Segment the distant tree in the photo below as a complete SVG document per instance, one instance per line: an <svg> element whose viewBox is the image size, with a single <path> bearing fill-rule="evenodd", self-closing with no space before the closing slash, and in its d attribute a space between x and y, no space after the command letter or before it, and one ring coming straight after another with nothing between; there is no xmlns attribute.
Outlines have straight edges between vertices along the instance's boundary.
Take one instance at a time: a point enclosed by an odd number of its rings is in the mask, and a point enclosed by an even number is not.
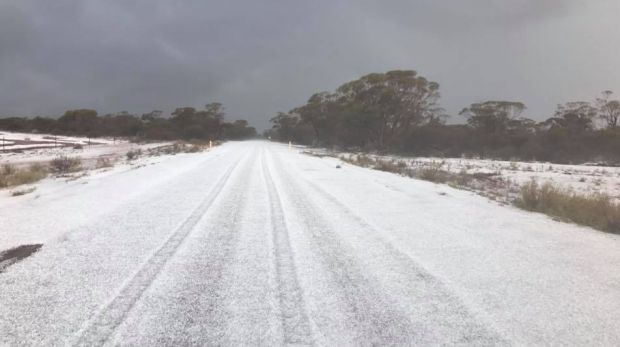
<svg viewBox="0 0 620 347"><path fill-rule="evenodd" d="M160 110L153 110L153 111L143 114L142 113L141 120L144 121L149 122L153 121L162 117L163 112Z"/></svg>
<svg viewBox="0 0 620 347"><path fill-rule="evenodd" d="M298 115L301 121L310 125L314 133L316 142L319 143L322 141L324 136L330 129L333 130L335 125L335 118L336 112L334 112L337 105L335 98L336 96L327 92L313 94L305 105L291 110L290 113Z"/></svg>
<svg viewBox="0 0 620 347"><path fill-rule="evenodd" d="M122 111L114 114L109 114L102 117L99 119L100 127L99 132L104 135L118 137L134 137L139 135L143 129L143 124L140 118L126 111Z"/></svg>
<svg viewBox="0 0 620 347"><path fill-rule="evenodd" d="M169 119L161 117L155 117L147 121L143 121L143 125L142 136L147 139L160 140L173 140L182 138L173 123Z"/></svg>
<svg viewBox="0 0 620 347"><path fill-rule="evenodd" d="M56 120L52 118L42 117L35 117L31 122L31 126L28 127L30 132L45 133L54 133L56 126Z"/></svg>
<svg viewBox="0 0 620 347"><path fill-rule="evenodd" d="M214 103L209 103L205 105L205 110L208 115L214 119L221 121L224 119L225 114L224 112L224 108L222 104L218 102L212 102Z"/></svg>
<svg viewBox="0 0 620 347"><path fill-rule="evenodd" d="M9 117L5 118L0 118L0 129L9 131L20 132L30 132L32 128L32 124L28 119L20 117Z"/></svg>
<svg viewBox="0 0 620 347"><path fill-rule="evenodd" d="M566 102L568 103L558 105L555 115L544 122L551 130L556 129L563 130L574 134L581 133L592 130L594 126L593 121L598 114L598 109L588 102Z"/></svg>
<svg viewBox="0 0 620 347"><path fill-rule="evenodd" d="M197 110L192 107L185 107L177 108L172 114L171 122L174 124L182 139L198 139L209 140L221 138L222 126L222 122L224 115L222 105L218 103L206 104L205 110Z"/></svg>
<svg viewBox="0 0 620 347"><path fill-rule="evenodd" d="M64 115L59 118L57 122L57 126L60 131L67 134L83 135L90 136L95 136L99 135L98 132L99 121L96 110L88 109L77 109L75 110L69 110L64 113Z"/></svg>
<svg viewBox="0 0 620 347"><path fill-rule="evenodd" d="M396 70L385 73L376 73L367 75L357 80L345 84L337 89L338 98L349 108L363 109L363 113L368 119L364 123L369 127L368 132L370 136L370 141L375 143L380 148L389 148L393 146L396 139L406 133L413 127L422 125L434 118L442 111L438 105L439 93L439 84L428 80L411 70Z"/></svg>
<svg viewBox="0 0 620 347"><path fill-rule="evenodd" d="M279 140L286 141L291 141L294 139L294 135L295 129L299 122L299 117L289 113L279 112L276 116L270 119L270 121L273 125L273 129Z"/></svg>
<svg viewBox="0 0 620 347"><path fill-rule="evenodd" d="M469 107L462 110L459 114L466 117L468 125L477 130L487 133L505 133L513 126L520 126L523 121L520 117L523 112L526 108L524 104L520 102L502 101L487 101L480 103L474 103Z"/></svg>
<svg viewBox="0 0 620 347"><path fill-rule="evenodd" d="M218 102L214 102L205 105L205 111L201 112L198 114L201 118L201 122L205 128L209 130L208 139L220 139L222 135L223 128L222 127L223 120L225 116L224 108L222 104Z"/></svg>
<svg viewBox="0 0 620 347"><path fill-rule="evenodd" d="M257 133L255 128L250 126L246 120L236 120L231 123L223 123L223 136L225 139L238 140L248 139L256 137Z"/></svg>
<svg viewBox="0 0 620 347"><path fill-rule="evenodd" d="M528 142L535 130L535 122L521 116L526 107L523 103L511 101L499 101L493 100L479 103L475 103L462 110L459 114L467 118L467 126L473 133L468 142L468 146L473 152L477 152L479 156L488 157L501 158L506 159L512 156L516 156L523 146Z"/></svg>
<svg viewBox="0 0 620 347"><path fill-rule="evenodd" d="M610 98L613 93L612 91L604 91L601 97L596 100L596 102L598 109L598 114L599 118L603 120L608 128L614 128L618 126L618 121L620 117L620 100L610 100Z"/></svg>

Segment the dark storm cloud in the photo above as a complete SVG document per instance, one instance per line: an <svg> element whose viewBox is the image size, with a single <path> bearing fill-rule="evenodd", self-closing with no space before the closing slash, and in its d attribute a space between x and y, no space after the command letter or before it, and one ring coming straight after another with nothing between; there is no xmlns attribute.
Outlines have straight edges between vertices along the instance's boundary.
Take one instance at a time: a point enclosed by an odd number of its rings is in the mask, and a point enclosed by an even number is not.
<svg viewBox="0 0 620 347"><path fill-rule="evenodd" d="M68 108L93 107L102 113L124 110L140 112L163 108L167 113L177 106L200 106L216 100L224 103L231 118L244 117L261 128L277 110L287 110L303 102L315 91L330 90L342 83L367 73L399 68L416 70L442 84L444 106L452 113L469 103L488 98L519 99L530 106L530 116L541 118L553 110L556 103L572 99L593 98L599 90L616 88L620 92L620 72L614 65L620 50L612 42L620 42L614 14L620 10L617 1L489 0L450 1L424 0L377 1L363 0L310 1L304 2L279 0L215 1L89 0L0 0L0 115L21 114L58 114Z"/></svg>

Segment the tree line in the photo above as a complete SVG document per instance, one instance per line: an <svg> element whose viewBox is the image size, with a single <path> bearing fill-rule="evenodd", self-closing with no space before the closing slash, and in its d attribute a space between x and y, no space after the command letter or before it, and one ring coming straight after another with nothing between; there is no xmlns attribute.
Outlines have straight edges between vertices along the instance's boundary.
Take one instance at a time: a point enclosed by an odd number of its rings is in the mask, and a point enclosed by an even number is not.
<svg viewBox="0 0 620 347"><path fill-rule="evenodd" d="M235 140L252 138L257 136L256 128L250 126L246 120L224 121L225 114L221 103L211 103L206 105L204 109L198 110L192 107L183 107L175 109L169 117L164 117L162 111L156 110L139 116L125 111L113 114L99 116L96 110L84 109L68 110L60 118L42 117L27 118L19 117L0 118L0 130L32 133L32 132L91 137L122 137L149 140L219 140L226 139Z"/></svg>
<svg viewBox="0 0 620 347"><path fill-rule="evenodd" d="M612 91L606 91L596 100L564 103L558 106L554 114L546 120L539 122L523 117L527 105L517 101L492 100L475 103L464 108L459 114L466 122L462 124L446 124L448 117L440 105L439 83L428 80L414 71L397 70L384 73L373 73L342 85L333 92L322 92L312 95L306 104L295 108L288 112L281 112L271 119L272 127L264 134L277 140L354 150L366 150L407 154L458 157L464 156L510 160L535 160L561 162L607 161L616 163L620 162L620 102L612 98Z"/></svg>

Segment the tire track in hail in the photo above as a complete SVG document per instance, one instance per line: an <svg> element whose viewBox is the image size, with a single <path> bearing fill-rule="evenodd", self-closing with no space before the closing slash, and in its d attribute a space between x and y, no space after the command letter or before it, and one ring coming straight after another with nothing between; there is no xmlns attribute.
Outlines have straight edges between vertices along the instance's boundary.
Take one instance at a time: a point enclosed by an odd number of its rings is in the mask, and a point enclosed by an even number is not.
<svg viewBox="0 0 620 347"><path fill-rule="evenodd" d="M340 210L341 213L351 219L363 229L373 234L382 247L402 265L417 272L415 278L411 279L411 286L415 286L416 283L425 282L427 286L433 286L437 293L444 292L448 297L445 301L450 302L452 309L458 310L461 316L468 316L472 319L475 320L466 305L457 294L452 292L444 283L421 265L416 262L409 256L397 248L389 241L385 239L380 230L339 200L333 195L326 191L317 184L306 178L301 175L296 175L304 181L305 185L321 196L330 203ZM482 318L483 326L476 322L478 327L468 333L476 332L470 336L462 336L460 341L455 341L458 343L480 343L485 345L490 344L507 344L506 340L495 327L493 323L482 317L477 318ZM280 161L279 156L276 160Z"/></svg>
<svg viewBox="0 0 620 347"><path fill-rule="evenodd" d="M278 295L281 311L281 320L283 328L285 344L304 345L313 345L312 333L303 298L303 293L297 277L297 271L285 219L280 196L271 176L270 170L264 162L264 156L260 156L263 173L269 196L273 243L276 275L278 286Z"/></svg>
<svg viewBox="0 0 620 347"><path fill-rule="evenodd" d="M205 198L153 254L145 261L131 278L122 287L115 297L102 307L98 311L74 336L74 342L70 345L79 346L103 345L114 332L127 314L158 275L163 267L174 254L219 195L242 158L240 158L231 165L217 182Z"/></svg>
<svg viewBox="0 0 620 347"><path fill-rule="evenodd" d="M229 331L235 328L231 320L230 305L235 300L234 291L230 282L232 276L239 246L241 225L246 215L246 210L250 201L247 193L251 183L249 176L257 162L251 154L236 171L231 178L224 194L219 198L217 204L207 212L207 222L202 221L194 229L177 255L173 258L132 310L122 324L106 343L110 345L149 345L182 346L231 345Z"/></svg>
<svg viewBox="0 0 620 347"><path fill-rule="evenodd" d="M279 172L291 201L296 205L296 209L300 211L301 220L309 232L310 240L313 244L313 252L317 254L325 269L340 290L343 302L342 308L346 313L349 319L345 322L356 335L354 344L371 345L380 345L389 344L406 345L410 342L415 340L416 332L409 318L396 309L392 302L388 301L354 255L352 251L320 213L316 212L319 208L305 196L291 177L284 169ZM284 167L279 158L274 158L273 162L279 167Z"/></svg>

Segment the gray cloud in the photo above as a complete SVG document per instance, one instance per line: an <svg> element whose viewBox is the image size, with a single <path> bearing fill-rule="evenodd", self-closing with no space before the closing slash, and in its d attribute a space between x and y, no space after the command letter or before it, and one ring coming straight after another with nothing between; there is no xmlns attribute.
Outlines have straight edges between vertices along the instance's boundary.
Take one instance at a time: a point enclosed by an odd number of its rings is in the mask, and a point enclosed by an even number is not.
<svg viewBox="0 0 620 347"><path fill-rule="evenodd" d="M277 0L216 1L108 0L2 0L0 4L0 115L56 115L71 107L93 107L102 113L124 110L144 112L154 109L169 111L178 106L200 106L215 100L225 103L230 118L246 118L259 127L266 127L268 118L280 110L287 110L303 102L315 91L333 89L342 83L367 73L395 69L415 69L442 85L442 104L453 114L467 104L489 98L519 99L529 106L529 116L540 119L549 115L557 103L569 100L593 98L602 89L616 89L620 94L620 70L614 66L620 53L616 14L620 12L620 4L615 0L492 0L440 1L434 0L396 1L346 0L300 2Z"/></svg>

